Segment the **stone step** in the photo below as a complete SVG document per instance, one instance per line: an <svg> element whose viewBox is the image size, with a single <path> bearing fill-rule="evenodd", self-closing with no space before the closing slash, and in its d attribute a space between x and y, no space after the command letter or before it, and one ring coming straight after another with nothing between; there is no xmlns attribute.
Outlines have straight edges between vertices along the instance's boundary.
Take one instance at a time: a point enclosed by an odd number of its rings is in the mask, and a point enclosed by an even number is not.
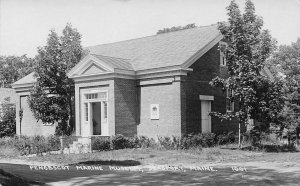
<svg viewBox="0 0 300 186"><path fill-rule="evenodd" d="M87 153L91 153L91 138L79 138L75 141L73 141L73 143L69 145L69 148L65 148L63 152L65 154L74 153L72 154Z"/></svg>

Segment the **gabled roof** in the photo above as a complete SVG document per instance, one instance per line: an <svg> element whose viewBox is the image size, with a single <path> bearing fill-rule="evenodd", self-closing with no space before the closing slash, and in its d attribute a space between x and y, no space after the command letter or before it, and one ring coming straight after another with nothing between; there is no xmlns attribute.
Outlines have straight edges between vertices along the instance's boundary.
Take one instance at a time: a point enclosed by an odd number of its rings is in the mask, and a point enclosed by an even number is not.
<svg viewBox="0 0 300 186"><path fill-rule="evenodd" d="M28 84L35 83L36 81L36 77L34 77L34 72L31 73L20 79L14 83L13 82L13 86L15 85L19 85Z"/></svg>
<svg viewBox="0 0 300 186"><path fill-rule="evenodd" d="M221 39L221 34L217 28L217 25L209 25L211 26L206 26L167 33L150 36L141 38L106 44L87 47L91 54L114 57L117 58L128 59L134 70L146 70L155 68L159 68L171 66L182 65L198 52L205 48L208 45L217 38Z"/></svg>
<svg viewBox="0 0 300 186"><path fill-rule="evenodd" d="M94 75L97 71L101 72L111 72L124 73L128 75L138 75L148 73L147 70L153 71L151 70L164 69L189 70L188 67L222 39L222 35L217 28L217 25L209 25L211 26L206 26L189 29L161 34L135 39L87 47L89 54L68 73L68 77L76 77L80 76L79 72L85 75ZM12 84L15 87L21 84L30 84L35 83L36 79L32 73ZM91 64L91 59L98 62L92 63ZM91 58L87 60L86 58Z"/></svg>
<svg viewBox="0 0 300 186"><path fill-rule="evenodd" d="M131 64L129 59L125 59L112 57L106 56L101 55L91 54L92 55L98 59L108 64L109 65L110 65L114 68L128 70L134 70Z"/></svg>

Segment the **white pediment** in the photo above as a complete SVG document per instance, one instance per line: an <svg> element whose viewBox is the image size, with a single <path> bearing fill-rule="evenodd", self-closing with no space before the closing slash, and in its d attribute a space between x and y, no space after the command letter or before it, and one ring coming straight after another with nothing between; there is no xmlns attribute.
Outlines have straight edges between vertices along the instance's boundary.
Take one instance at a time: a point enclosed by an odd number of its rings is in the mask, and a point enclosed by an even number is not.
<svg viewBox="0 0 300 186"><path fill-rule="evenodd" d="M91 55L88 55L69 72L68 75L70 77L79 76L94 75L107 73L112 72L115 70L110 66L108 65L104 62L98 59Z"/></svg>
<svg viewBox="0 0 300 186"><path fill-rule="evenodd" d="M94 63L90 65L87 69L83 71L80 75L88 75L95 74L99 74L107 72L108 71L104 69Z"/></svg>

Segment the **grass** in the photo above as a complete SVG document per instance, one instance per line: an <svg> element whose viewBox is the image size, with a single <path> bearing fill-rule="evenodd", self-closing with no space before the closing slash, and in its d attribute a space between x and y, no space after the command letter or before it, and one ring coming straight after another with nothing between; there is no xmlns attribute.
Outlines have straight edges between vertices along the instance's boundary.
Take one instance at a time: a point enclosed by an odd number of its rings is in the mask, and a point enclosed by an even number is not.
<svg viewBox="0 0 300 186"><path fill-rule="evenodd" d="M3 145L4 146L0 146L0 157L9 157L7 158L14 157L18 157L20 155L19 151L15 148L11 146Z"/></svg>
<svg viewBox="0 0 300 186"><path fill-rule="evenodd" d="M144 149L126 149L110 151L104 151L95 153L83 154L57 155L52 155L32 157L27 159L31 161L37 161L41 162L48 161L60 164L73 164L85 162L118 161L133 161L138 162L142 165L148 165L152 164L161 165L167 164L172 165L191 165L208 163L215 162L232 162L232 161L248 159L252 157L260 156L262 154L260 153L243 151L239 150L235 150L223 149L217 147L213 148L204 148L200 151L196 149L184 150L160 150L148 148Z"/></svg>

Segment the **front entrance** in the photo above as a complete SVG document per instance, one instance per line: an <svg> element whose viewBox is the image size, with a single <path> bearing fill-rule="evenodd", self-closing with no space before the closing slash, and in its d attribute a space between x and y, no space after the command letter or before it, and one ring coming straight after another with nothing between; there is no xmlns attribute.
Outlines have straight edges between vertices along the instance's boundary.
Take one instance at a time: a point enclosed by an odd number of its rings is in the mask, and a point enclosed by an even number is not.
<svg viewBox="0 0 300 186"><path fill-rule="evenodd" d="M81 108L82 121L81 125L82 131L82 136L86 136L85 137L93 135L108 136L108 124L107 105L108 107L107 98L107 92L100 92L92 93L88 91L82 93L82 110Z"/></svg>

